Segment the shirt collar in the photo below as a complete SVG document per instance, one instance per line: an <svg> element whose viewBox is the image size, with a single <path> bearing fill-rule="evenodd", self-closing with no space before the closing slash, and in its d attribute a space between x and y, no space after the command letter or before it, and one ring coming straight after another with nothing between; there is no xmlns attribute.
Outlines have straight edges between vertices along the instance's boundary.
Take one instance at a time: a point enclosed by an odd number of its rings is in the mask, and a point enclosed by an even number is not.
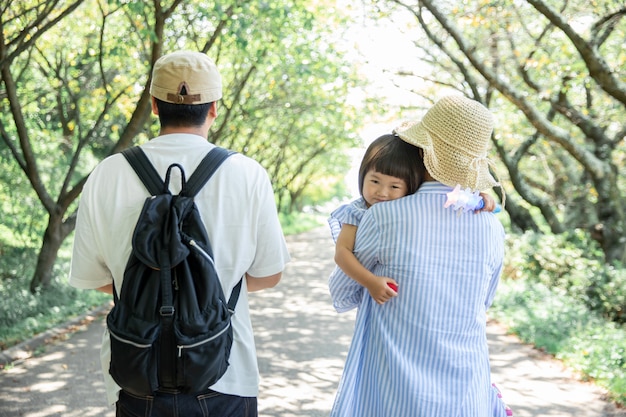
<svg viewBox="0 0 626 417"><path fill-rule="evenodd" d="M436 181L428 181L422 183L417 192L417 193L422 194L445 194L451 191L453 188Z"/></svg>
<svg viewBox="0 0 626 417"><path fill-rule="evenodd" d="M198 143L202 142L207 143L207 138L198 135L186 133L172 133L153 138L149 141L156 143L162 142L171 143L182 143L180 142L189 143Z"/></svg>

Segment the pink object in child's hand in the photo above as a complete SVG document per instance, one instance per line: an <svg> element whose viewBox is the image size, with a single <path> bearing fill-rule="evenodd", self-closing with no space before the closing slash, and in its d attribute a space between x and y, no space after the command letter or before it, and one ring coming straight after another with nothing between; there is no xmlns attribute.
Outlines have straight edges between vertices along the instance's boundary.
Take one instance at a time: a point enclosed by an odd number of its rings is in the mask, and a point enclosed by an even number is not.
<svg viewBox="0 0 626 417"><path fill-rule="evenodd" d="M398 290L398 286L396 284L388 282L387 285L392 289L397 292Z"/></svg>

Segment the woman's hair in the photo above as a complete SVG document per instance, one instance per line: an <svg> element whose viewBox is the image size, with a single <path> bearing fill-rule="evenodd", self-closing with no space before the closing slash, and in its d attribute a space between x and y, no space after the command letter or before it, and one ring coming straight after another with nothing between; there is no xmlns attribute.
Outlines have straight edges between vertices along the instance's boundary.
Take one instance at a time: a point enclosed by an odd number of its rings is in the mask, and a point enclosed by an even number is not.
<svg viewBox="0 0 626 417"><path fill-rule="evenodd" d="M405 181L408 189L408 194L415 193L424 180L425 172L426 171L420 149L404 141L394 134L386 134L378 138L371 143L367 149L363 158L359 171L359 192L362 193L365 175L372 169L382 174L399 178Z"/></svg>
<svg viewBox="0 0 626 417"><path fill-rule="evenodd" d="M177 127L200 126L205 122L212 103L208 103L192 105L186 104L175 104L156 99L156 103L159 113L159 117L161 128L168 127Z"/></svg>

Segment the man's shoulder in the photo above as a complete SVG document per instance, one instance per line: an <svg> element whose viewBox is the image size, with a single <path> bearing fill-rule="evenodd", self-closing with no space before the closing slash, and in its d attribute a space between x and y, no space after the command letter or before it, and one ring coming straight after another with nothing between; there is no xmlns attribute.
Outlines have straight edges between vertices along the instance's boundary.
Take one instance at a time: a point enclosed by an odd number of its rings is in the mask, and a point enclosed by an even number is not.
<svg viewBox="0 0 626 417"><path fill-rule="evenodd" d="M93 182L103 177L111 178L114 175L126 175L123 172L125 166L130 167L121 153L116 153L108 156L102 160L97 164L89 175L88 182Z"/></svg>
<svg viewBox="0 0 626 417"><path fill-rule="evenodd" d="M261 181L269 178L267 171L259 162L252 158L237 152L230 156L224 163L224 172L232 173L233 180L247 178L250 180Z"/></svg>

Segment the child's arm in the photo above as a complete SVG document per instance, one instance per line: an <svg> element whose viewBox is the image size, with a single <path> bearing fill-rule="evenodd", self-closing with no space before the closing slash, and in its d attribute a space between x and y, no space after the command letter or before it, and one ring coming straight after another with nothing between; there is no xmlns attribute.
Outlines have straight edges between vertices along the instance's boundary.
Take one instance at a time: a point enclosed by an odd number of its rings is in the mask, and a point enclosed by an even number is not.
<svg viewBox="0 0 626 417"><path fill-rule="evenodd" d="M398 294L386 284L391 283L397 285L396 281L387 277L376 276L359 262L353 252L356 235L357 227L353 225L343 224L336 243L335 259L336 264L342 269L344 273L366 288L372 297L377 303L382 304Z"/></svg>

